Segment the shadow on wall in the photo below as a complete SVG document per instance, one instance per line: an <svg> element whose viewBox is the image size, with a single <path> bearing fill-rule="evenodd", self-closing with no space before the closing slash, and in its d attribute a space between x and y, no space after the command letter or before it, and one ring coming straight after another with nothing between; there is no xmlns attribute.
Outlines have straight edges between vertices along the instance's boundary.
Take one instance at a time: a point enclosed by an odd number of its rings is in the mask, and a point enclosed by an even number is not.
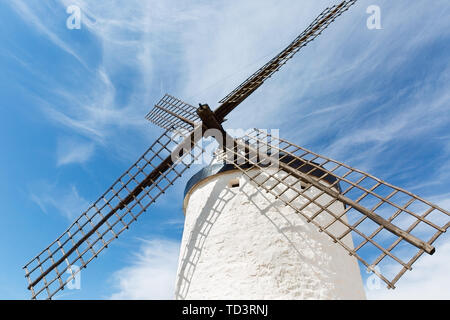
<svg viewBox="0 0 450 320"><path fill-rule="evenodd" d="M195 223L195 225L192 229L187 242L181 262L180 270L178 271L178 275L175 298L179 300L185 299L189 291L191 280L195 272L197 262L200 258L204 244L214 224L219 217L228 201L232 199L237 193L233 192L232 189L221 183L216 183L211 193L212 194L219 194L219 198L209 197ZM208 209L212 207L212 211Z"/></svg>
<svg viewBox="0 0 450 320"><path fill-rule="evenodd" d="M310 244L316 240L305 237L305 234L309 234L314 227L303 220L304 223L293 223L282 210L285 206L281 200L276 200L273 196L258 188L250 180L240 177L241 186L237 188L231 188L227 184L227 179L217 179L210 194L219 196L208 198L195 222L185 246L179 269L175 295L175 299L187 299L192 279L209 234L228 203L237 196L243 197L237 201L249 203L262 216L272 224L277 233L287 240L285 244L290 247L289 252L298 255L292 262L300 260L320 278L322 286L335 287L332 276L336 271L327 263L320 263L326 260L333 260L324 249L317 252L318 247ZM309 254L304 255L306 249ZM330 245L334 245L330 240Z"/></svg>

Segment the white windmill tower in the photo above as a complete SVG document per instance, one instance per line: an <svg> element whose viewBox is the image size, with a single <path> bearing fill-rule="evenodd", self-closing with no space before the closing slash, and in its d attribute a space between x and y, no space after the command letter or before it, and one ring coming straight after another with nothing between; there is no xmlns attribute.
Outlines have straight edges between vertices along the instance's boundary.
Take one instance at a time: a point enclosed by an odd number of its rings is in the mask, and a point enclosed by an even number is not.
<svg viewBox="0 0 450 320"><path fill-rule="evenodd" d="M315 226L307 223L302 215L312 216L319 211L318 205L307 205L299 216L298 209L309 202L293 189L306 190L306 184L291 176L285 171L276 171L277 166L261 169L247 162L241 170L230 164L215 163L202 169L190 179L186 187L184 203L185 222L178 269L176 291L176 299L364 299L365 295L357 260L342 247L334 244L326 234L319 232ZM297 209L288 206L273 194L267 192L258 185L272 175L293 186L283 194L285 200L298 196L292 203ZM311 186L307 191L307 195L312 198L318 196L316 203L324 206L333 199L325 194L319 196L320 190ZM345 205L339 201L328 207L335 215L344 213ZM338 193L339 187L335 178L328 176L323 183ZM336 224L328 230L337 236L346 230L344 225ZM277 194L283 190L272 179L265 184L265 188L273 188ZM350 233L342 240L348 247L354 249ZM320 177L326 173L318 168L311 173L311 177ZM321 214L320 223L325 224L331 220ZM301 170L305 173L315 168L306 165ZM291 157L281 159L288 163Z"/></svg>
<svg viewBox="0 0 450 320"><path fill-rule="evenodd" d="M149 120L166 130L134 164L58 238L23 267L33 298L51 298L73 278L63 279L64 272L71 271L73 277L81 270L74 265L84 267L135 221L188 169L203 152L197 143L204 137L214 136L220 147L217 158L225 162L205 168L193 177L187 187L184 204L186 218L177 277L176 298L181 299L245 299L262 298L285 299L317 298L322 299L363 299L364 295L358 262L373 272L392 289L403 274L425 253L434 254L432 243L450 226L449 212L405 190L387 183L371 175L315 153L260 130L255 130L238 139L231 138L222 127L225 117L278 70L297 52L320 34L333 21L357 1L345 0L321 13L306 30L281 52L222 100L214 113L206 104L196 108L169 95L164 96L147 116ZM180 144L175 142L173 131L185 136Z"/></svg>

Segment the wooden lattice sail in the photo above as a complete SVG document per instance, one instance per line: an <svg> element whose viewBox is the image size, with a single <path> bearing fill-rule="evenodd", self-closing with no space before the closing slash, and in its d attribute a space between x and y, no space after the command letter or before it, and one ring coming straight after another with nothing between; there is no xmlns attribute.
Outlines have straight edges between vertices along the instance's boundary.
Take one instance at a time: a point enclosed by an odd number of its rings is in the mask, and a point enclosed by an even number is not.
<svg viewBox="0 0 450 320"><path fill-rule="evenodd" d="M423 253L433 254L435 249L432 245L439 236L446 231L450 224L450 213L436 205L425 200L401 188L394 186L360 170L318 154L279 138L269 135L266 131L256 130L236 141L232 147L225 147L226 152L220 153L227 162L231 163L262 190L268 192L303 216L307 222L311 223L354 256L370 270L376 274L391 288L407 270L411 270L412 266ZM330 208L337 202L343 203L346 209L337 214ZM350 235L355 243L355 247L349 247L344 240ZM247 162L250 166L241 166Z"/></svg>

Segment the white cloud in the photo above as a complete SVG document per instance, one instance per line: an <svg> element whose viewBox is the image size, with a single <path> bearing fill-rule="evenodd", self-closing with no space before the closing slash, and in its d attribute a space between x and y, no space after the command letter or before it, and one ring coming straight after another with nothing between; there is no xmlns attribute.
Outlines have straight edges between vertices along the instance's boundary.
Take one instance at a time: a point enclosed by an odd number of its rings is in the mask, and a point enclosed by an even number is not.
<svg viewBox="0 0 450 320"><path fill-rule="evenodd" d="M231 3L224 1L205 4L201 1L187 4L180 0L158 1L154 0L108 1L60 0L61 8L74 4L83 9L82 26L94 35L101 45L101 62L90 70L91 86L81 94L60 85L50 86L64 98L64 103L43 108L51 119L101 144L107 144L124 154L121 136L117 134L118 130L132 129L142 133L150 127L142 118L150 106L157 100L162 90L166 90L192 103L209 102L211 106L292 40L324 8L337 2L332 0L293 2L289 0L244 1ZM307 143L322 136L328 127L342 128L326 149L348 161L349 145L358 137L359 151L360 157L353 163L370 167L384 150L383 146L397 136L408 136L412 125L418 126L418 131L426 131L437 124L433 121L418 123L426 109L422 101L444 99L449 86L436 87L435 92L416 102L415 96L405 97L404 104L410 105L408 112L396 114L395 110L379 109L379 100L384 94L378 90L383 78L376 70L393 73L417 49L448 32L448 21L430 18L442 13L446 1L437 1L433 7L422 0L414 3L385 1L380 2L384 30L369 32L366 27L366 8L372 2L361 0L310 45L242 105L227 124L237 127L283 128L282 134ZM58 26L43 23L54 10L38 10L39 18L34 14L35 8L21 0L16 7L29 22L45 32L50 39L63 39ZM356 86L362 82L375 89L369 96L349 97L347 101L331 102L322 98ZM129 84L131 93L125 103L117 103L117 76L125 71L137 73ZM370 103L374 107L372 120L364 122L360 121ZM289 113L295 103L298 117ZM71 43L63 42L74 52L80 48L70 47ZM379 125L386 119L394 125ZM430 110L432 114L440 114L441 109ZM165 83L170 83L168 88L159 89ZM422 26L417 33L418 20ZM425 77L423 85L430 80ZM417 93L423 95L423 89Z"/></svg>
<svg viewBox="0 0 450 320"><path fill-rule="evenodd" d="M52 208L67 218L71 222L80 215L83 211L87 209L89 204L79 193L76 187L73 185L67 188L63 188L59 187L54 184L44 183L35 184L31 189L32 189L30 196L31 200L37 204L43 212L48 213Z"/></svg>
<svg viewBox="0 0 450 320"><path fill-rule="evenodd" d="M73 163L84 163L90 159L93 154L96 146L92 143L88 143L82 142L75 139L63 138L58 140L57 155L57 166L67 165Z"/></svg>
<svg viewBox="0 0 450 320"><path fill-rule="evenodd" d="M114 284L116 291L109 297L112 299L174 299L176 275L179 251L179 243L171 240L154 239L149 241L142 239L142 245L139 253L133 255L131 265L121 269L114 274L111 280Z"/></svg>
<svg viewBox="0 0 450 320"><path fill-rule="evenodd" d="M82 59L70 46L70 44L63 40L62 41L61 37L51 28L55 26L51 23L52 22L44 17L49 13L45 12L51 9L47 6L43 7L34 5L28 1L18 0L9 3L12 7L21 17L25 22L32 26L38 31L48 37L50 41L51 41L60 48L68 53L78 60L82 65L87 66Z"/></svg>
<svg viewBox="0 0 450 320"><path fill-rule="evenodd" d="M436 248L436 252L433 256L426 255L421 257L413 266L413 270L406 273L397 284L395 290L382 289L374 290L366 290L367 298L370 299L442 299L446 300L450 299L450 278L448 275L448 267L450 263L450 243L446 243Z"/></svg>
<svg viewBox="0 0 450 320"><path fill-rule="evenodd" d="M151 105L158 97L149 98L155 74L152 55L155 40L152 35L164 26L170 29L174 22L165 22L161 28L155 23L156 19L149 19L149 13L154 14L158 6L155 1L117 1L113 2L95 1L59 1L53 5L18 0L9 4L31 28L44 36L58 47L75 57L77 63L64 65L64 71L71 75L70 79L61 81L53 75L50 77L40 70L40 64L27 64L34 70L28 70L42 86L42 91L34 97L48 119L72 132L83 136L98 145L112 149L114 155L126 158L137 145L123 142L129 140L124 132L130 131L145 141L150 139L148 132L150 127L144 117ZM82 10L82 30L69 31L62 22L69 16L64 9L69 5L78 5ZM87 55L77 36L88 31L90 35L93 55ZM128 89L117 92L117 83L121 85L126 81ZM97 54L100 59L90 59ZM79 62L83 63L84 68L79 68ZM165 12L166 17L171 12ZM128 81L122 78L129 77Z"/></svg>

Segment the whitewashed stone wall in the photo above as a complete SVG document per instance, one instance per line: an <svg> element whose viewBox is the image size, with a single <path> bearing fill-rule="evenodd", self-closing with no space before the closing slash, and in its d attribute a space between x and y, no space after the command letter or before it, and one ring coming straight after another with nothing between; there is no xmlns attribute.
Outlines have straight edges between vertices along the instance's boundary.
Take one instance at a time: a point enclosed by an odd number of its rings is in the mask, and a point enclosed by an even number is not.
<svg viewBox="0 0 450 320"><path fill-rule="evenodd" d="M206 179L197 184L185 198L185 212L186 216L176 283L176 299L366 299L359 269L355 258L351 256L340 246L332 242L328 236L320 232L292 209L265 192L260 190L238 171L230 171ZM342 212L345 207L337 201L331 208L337 213ZM332 230L337 234L343 231L343 225L334 225ZM230 182L239 178L240 186L236 188L230 188ZM348 246L353 247L351 236L349 235L343 239ZM327 196L320 196L319 203L326 203L331 199ZM310 206L304 211L312 215L317 208ZM330 219L325 213L315 219ZM316 194L319 190L311 190L310 195ZM283 195L288 198L293 195L288 192Z"/></svg>

